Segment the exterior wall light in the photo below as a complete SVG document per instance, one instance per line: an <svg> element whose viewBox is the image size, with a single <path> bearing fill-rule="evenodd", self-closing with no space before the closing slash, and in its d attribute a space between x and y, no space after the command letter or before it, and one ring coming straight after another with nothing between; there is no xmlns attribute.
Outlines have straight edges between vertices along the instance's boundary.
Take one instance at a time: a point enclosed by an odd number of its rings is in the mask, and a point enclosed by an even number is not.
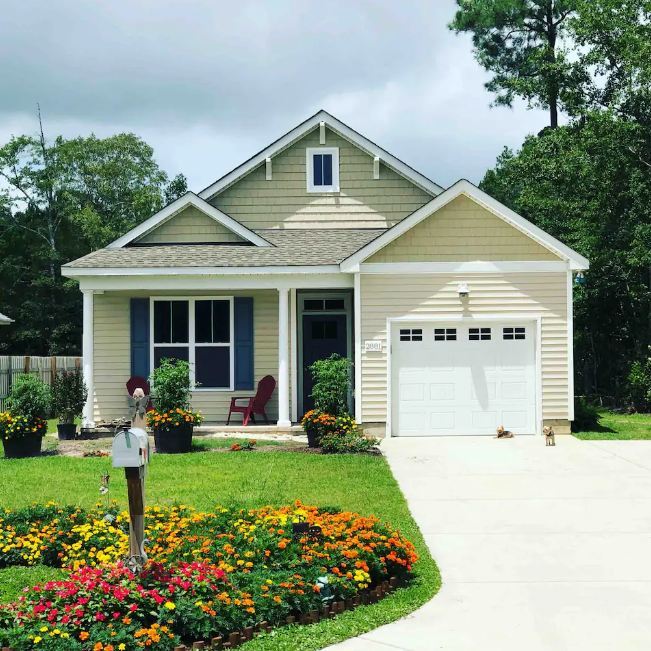
<svg viewBox="0 0 651 651"><path fill-rule="evenodd" d="M460 298L467 298L469 294L469 290L468 283L466 282L460 282L457 287L457 292Z"/></svg>

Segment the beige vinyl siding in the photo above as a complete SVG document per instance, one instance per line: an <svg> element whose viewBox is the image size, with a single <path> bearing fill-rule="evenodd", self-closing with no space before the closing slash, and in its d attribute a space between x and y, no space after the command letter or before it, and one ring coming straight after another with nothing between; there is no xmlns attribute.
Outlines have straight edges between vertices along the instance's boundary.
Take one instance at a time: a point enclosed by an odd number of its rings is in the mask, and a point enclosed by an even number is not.
<svg viewBox="0 0 651 651"><path fill-rule="evenodd" d="M130 375L130 298L136 296L164 295L171 296L170 292L127 293L121 292L107 293L94 296L94 353L95 407L94 412L96 421L109 420L126 415L126 393L125 384ZM278 292L274 290L248 290L233 292L195 292L195 296L205 295L252 296L254 306L254 380L256 384L264 376L269 374L278 380ZM231 392L227 391L204 390L193 392L192 401L193 408L202 412L207 422L226 421L231 397L241 395L253 395L254 391L248 390ZM272 424L277 420L277 392L274 393L266 411ZM235 415L233 424L241 423L241 416Z"/></svg>
<svg viewBox="0 0 651 651"><path fill-rule="evenodd" d="M126 392L125 382L130 378L130 311L129 297L122 293L95 294L93 298L94 310L94 336L93 353L94 375L94 417L96 422L113 420L127 415Z"/></svg>
<svg viewBox="0 0 651 651"><path fill-rule="evenodd" d="M243 238L230 230L223 225L193 206L189 206L137 240L138 243L146 244L157 243L236 243L247 242Z"/></svg>
<svg viewBox="0 0 651 651"><path fill-rule="evenodd" d="M361 306L362 340L382 340L384 352L362 352L362 417L364 422L385 422L387 397L387 319L405 316L418 317L451 317L507 314L533 318L541 315L542 409L544 419L568 419L568 359L567 336L567 274L561 273L486 274L478 275L361 275ZM470 290L469 298L462 304L457 292L457 284L462 281L468 282Z"/></svg>
<svg viewBox="0 0 651 651"><path fill-rule="evenodd" d="M453 261L457 262L478 261L559 260L556 255L466 196L460 196L412 228L369 258L365 262L371 263L392 262L402 262Z"/></svg>
<svg viewBox="0 0 651 651"><path fill-rule="evenodd" d="M373 179L373 158L327 128L326 143L319 145L319 130L317 129L272 158L272 180L265 180L265 165L263 164L210 200L213 205L252 229L278 228L385 227L393 225L430 200L432 196L381 163L379 180ZM306 147L339 147L340 193L307 193Z"/></svg>

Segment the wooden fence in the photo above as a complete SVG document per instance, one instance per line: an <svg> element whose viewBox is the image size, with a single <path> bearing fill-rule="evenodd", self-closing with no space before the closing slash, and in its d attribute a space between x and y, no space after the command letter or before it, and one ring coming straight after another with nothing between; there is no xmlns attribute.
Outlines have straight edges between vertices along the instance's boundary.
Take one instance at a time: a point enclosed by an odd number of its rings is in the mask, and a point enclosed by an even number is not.
<svg viewBox="0 0 651 651"><path fill-rule="evenodd" d="M81 358L72 356L47 357L27 356L0 356L0 411L4 410L6 398L15 379L20 375L26 373L37 375L47 384L51 384L53 378L57 372L81 367Z"/></svg>

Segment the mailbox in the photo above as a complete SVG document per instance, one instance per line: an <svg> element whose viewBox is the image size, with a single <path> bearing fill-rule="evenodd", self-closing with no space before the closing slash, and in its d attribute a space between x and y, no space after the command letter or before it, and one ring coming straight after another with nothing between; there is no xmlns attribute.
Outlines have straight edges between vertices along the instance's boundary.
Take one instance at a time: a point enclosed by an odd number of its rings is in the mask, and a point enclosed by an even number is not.
<svg viewBox="0 0 651 651"><path fill-rule="evenodd" d="M113 467L139 467L147 465L149 460L149 442L145 430L138 428L133 428L128 430L119 432L115 435L112 446Z"/></svg>

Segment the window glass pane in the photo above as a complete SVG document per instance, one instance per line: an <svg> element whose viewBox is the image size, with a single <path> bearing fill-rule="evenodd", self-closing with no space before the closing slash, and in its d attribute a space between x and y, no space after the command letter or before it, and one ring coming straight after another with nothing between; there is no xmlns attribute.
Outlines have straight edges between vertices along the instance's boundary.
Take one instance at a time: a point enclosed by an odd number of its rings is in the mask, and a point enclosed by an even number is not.
<svg viewBox="0 0 651 651"><path fill-rule="evenodd" d="M171 304L172 308L171 310L172 332L171 343L187 343L189 340L189 326L188 301L172 301Z"/></svg>
<svg viewBox="0 0 651 651"><path fill-rule="evenodd" d="M325 310L344 310L344 299L325 299Z"/></svg>
<svg viewBox="0 0 651 651"><path fill-rule="evenodd" d="M212 301L212 339L213 343L230 343L230 302L223 300Z"/></svg>
<svg viewBox="0 0 651 651"><path fill-rule="evenodd" d="M230 385L230 348L222 346L200 346L195 349L195 378L196 382L200 388L228 388Z"/></svg>
<svg viewBox="0 0 651 651"><path fill-rule="evenodd" d="M212 343L212 318L211 301L207 300L199 300L195 302L195 341L199 343Z"/></svg>
<svg viewBox="0 0 651 651"><path fill-rule="evenodd" d="M171 303L168 301L155 301L153 310L154 314L154 343L171 343Z"/></svg>
<svg viewBox="0 0 651 651"><path fill-rule="evenodd" d="M322 310L324 306L324 301L320 299L306 299L304 302L304 310Z"/></svg>
<svg viewBox="0 0 651 651"><path fill-rule="evenodd" d="M315 154L313 157L313 182L315 186L323 186L323 155L319 154Z"/></svg>
<svg viewBox="0 0 651 651"><path fill-rule="evenodd" d="M323 186L332 186L332 154L322 154L323 166Z"/></svg>
<svg viewBox="0 0 651 651"><path fill-rule="evenodd" d="M154 346L154 367L156 368L160 365L160 361L165 358L172 359L179 359L189 361L189 348L186 346L174 346L158 347Z"/></svg>
<svg viewBox="0 0 651 651"><path fill-rule="evenodd" d="M311 325L311 335L312 339L324 339L324 323L322 322L313 321Z"/></svg>

